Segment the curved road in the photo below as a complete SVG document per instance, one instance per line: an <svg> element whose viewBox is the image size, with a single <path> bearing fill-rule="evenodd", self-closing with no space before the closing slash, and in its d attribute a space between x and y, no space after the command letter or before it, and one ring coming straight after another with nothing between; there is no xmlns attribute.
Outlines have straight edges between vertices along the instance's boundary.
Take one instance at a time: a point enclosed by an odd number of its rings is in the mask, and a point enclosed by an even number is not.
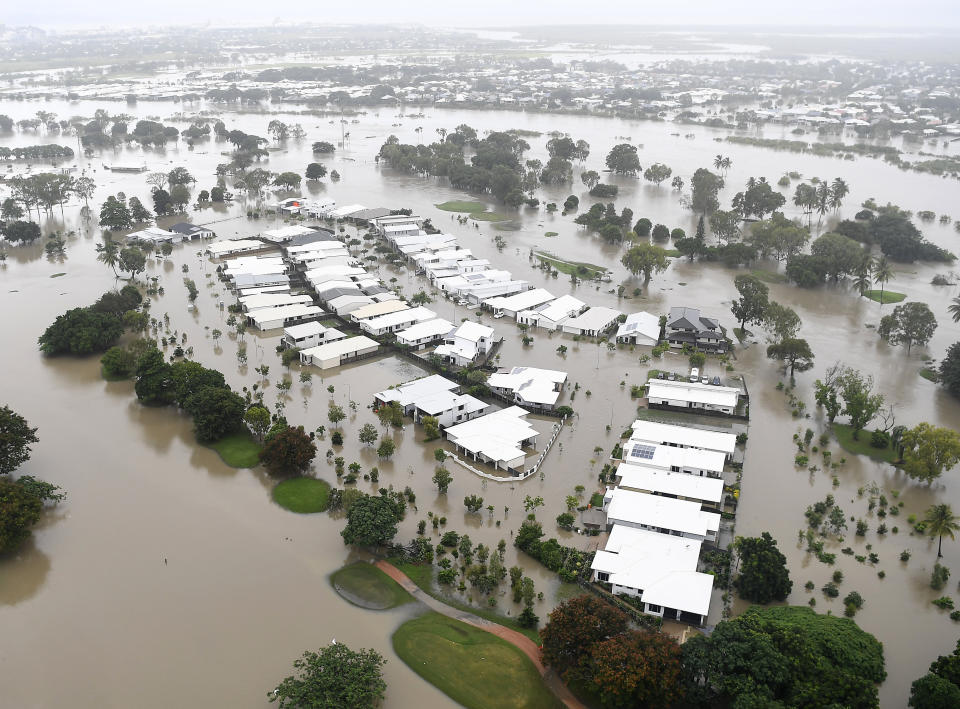
<svg viewBox="0 0 960 709"><path fill-rule="evenodd" d="M568 709L587 709L569 690L553 671L548 671L542 663L538 646L526 636L521 633L473 614L448 605L423 592L408 576L385 560L379 560L375 563L378 568L400 584L406 591L430 608L442 614L491 633L510 643L519 649L531 660L549 688Z"/></svg>

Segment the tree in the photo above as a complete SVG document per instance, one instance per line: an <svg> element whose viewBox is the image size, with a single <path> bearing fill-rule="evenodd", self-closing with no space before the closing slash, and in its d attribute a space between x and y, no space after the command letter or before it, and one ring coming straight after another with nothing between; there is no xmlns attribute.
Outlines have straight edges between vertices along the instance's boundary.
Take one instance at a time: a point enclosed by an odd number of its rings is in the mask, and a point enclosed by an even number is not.
<svg viewBox="0 0 960 709"><path fill-rule="evenodd" d="M36 436L37 427L31 428L24 417L18 414L7 406L1 406L0 411L0 475L8 475L17 469L30 458L30 444L40 441Z"/></svg>
<svg viewBox="0 0 960 709"><path fill-rule="evenodd" d="M887 340L892 345L907 344L908 356L913 344L926 345L932 337L937 327L935 316L925 303L917 302L908 302L896 306L892 314L882 317L878 329L878 334Z"/></svg>
<svg viewBox="0 0 960 709"><path fill-rule="evenodd" d="M755 275L740 275L735 278L734 282L740 298L734 301L731 309L733 314L740 324L740 329L744 331L747 324L764 322L769 306L769 287Z"/></svg>
<svg viewBox="0 0 960 709"><path fill-rule="evenodd" d="M944 471L952 469L960 459L960 434L948 428L933 426L925 421L904 432L900 440L900 444L902 448L903 468L907 475L929 484L940 476Z"/></svg>
<svg viewBox="0 0 960 709"><path fill-rule="evenodd" d="M555 669L564 679L578 667L592 645L621 634L627 630L629 619L622 611L591 595L582 595L562 602L550 613L548 622L541 631L543 663Z"/></svg>
<svg viewBox="0 0 960 709"><path fill-rule="evenodd" d="M272 433L267 437L266 444L259 454L259 459L270 474L294 474L301 473L307 469L316 455L316 446L301 426L293 427L286 426L280 430Z"/></svg>
<svg viewBox="0 0 960 709"><path fill-rule="evenodd" d="M104 242L96 245L97 260L112 268L116 276L119 275L116 268L119 262L119 245L111 239L110 232L105 232L104 237Z"/></svg>
<svg viewBox="0 0 960 709"><path fill-rule="evenodd" d="M278 701L281 708L298 709L338 709L342 707L355 707L359 709L372 709L379 705L385 694L386 686L382 676L382 668L385 662L384 658L374 650L364 649L355 652L343 643L334 643L315 652L307 651L293 665L298 674L286 678L268 695L270 702Z"/></svg>
<svg viewBox="0 0 960 709"><path fill-rule="evenodd" d="M669 229L665 225L657 223L652 229L651 234L654 241L659 241L661 242L669 240L670 236Z"/></svg>
<svg viewBox="0 0 960 709"><path fill-rule="evenodd" d="M881 286L880 300L881 308L883 304L883 295L885 286L894 275L894 270L892 264L887 260L886 256L881 256L874 262L873 269L873 280Z"/></svg>
<svg viewBox="0 0 960 709"><path fill-rule="evenodd" d="M428 294L422 289L410 297L410 302L415 305L425 305L433 301Z"/></svg>
<svg viewBox="0 0 960 709"><path fill-rule="evenodd" d="M758 222L752 225L746 237L746 241L756 247L764 257L772 256L778 261L788 260L801 252L810 237L809 231L785 218L781 212L775 212L769 219Z"/></svg>
<svg viewBox="0 0 960 709"><path fill-rule="evenodd" d="M152 216L137 197L131 197L129 201L130 217L134 224L145 223L152 221Z"/></svg>
<svg viewBox="0 0 960 709"><path fill-rule="evenodd" d="M40 237L41 233L40 227L36 223L29 221L14 221L10 223L0 225L0 233L8 242L24 244L31 243Z"/></svg>
<svg viewBox="0 0 960 709"><path fill-rule="evenodd" d="M606 166L615 173L620 174L636 175L641 169L638 155L637 148L627 143L621 143L613 147L606 157Z"/></svg>
<svg viewBox="0 0 960 709"><path fill-rule="evenodd" d="M788 259L785 271L786 276L800 287L811 288L825 283L827 266L821 258L815 256L803 254L797 254Z"/></svg>
<svg viewBox="0 0 960 709"><path fill-rule="evenodd" d="M396 449L395 443L392 438L382 437L379 445L377 449L377 454L380 458L389 459L394 453Z"/></svg>
<svg viewBox="0 0 960 709"><path fill-rule="evenodd" d="M154 206L154 210L157 215L164 215L169 213L173 207L171 196L171 194L165 190L161 189L156 189L152 191L151 195Z"/></svg>
<svg viewBox="0 0 960 709"><path fill-rule="evenodd" d="M692 196L691 201L691 206L694 211L703 215L707 215L717 210L719 205L718 198L718 193L723 184L723 179L704 168L698 168L691 179Z"/></svg>
<svg viewBox="0 0 960 709"><path fill-rule="evenodd" d="M120 200L115 195L109 195L101 207L99 224L110 229L117 230L125 230L133 227L133 221L131 213L126 203Z"/></svg>
<svg viewBox="0 0 960 709"><path fill-rule="evenodd" d="M826 233L816 239L811 245L811 255L820 258L825 265L827 275L834 280L840 277L856 272L863 262L864 250L858 242L841 234L833 233Z"/></svg>
<svg viewBox="0 0 960 709"><path fill-rule="evenodd" d="M168 182L168 173L158 172L151 172L146 175L146 183L156 190L161 190L166 189Z"/></svg>
<svg viewBox="0 0 960 709"><path fill-rule="evenodd" d="M278 174L273 180L273 184L288 189L296 189L300 186L302 178L298 173L289 171Z"/></svg>
<svg viewBox="0 0 960 709"><path fill-rule="evenodd" d="M941 384L953 395L960 397L960 342L951 345L947 350L945 357L941 360L938 371Z"/></svg>
<svg viewBox="0 0 960 709"><path fill-rule="evenodd" d="M786 564L786 557L778 550L776 542L768 532L763 532L760 537L737 537L734 542L734 547L740 559L741 572L734 582L734 586L742 598L756 603L767 604L774 600L785 601L793 587Z"/></svg>
<svg viewBox="0 0 960 709"><path fill-rule="evenodd" d="M581 172L580 176L582 183L589 189L593 189L600 181L600 177L599 173L593 170Z"/></svg>
<svg viewBox="0 0 960 709"><path fill-rule="evenodd" d="M765 178L761 177L758 181L753 178L748 181L746 190L736 194L733 200L733 206L741 215L744 220L754 216L762 220L766 214L772 213L779 209L785 204L786 198L780 193L775 191Z"/></svg>
<svg viewBox="0 0 960 709"><path fill-rule="evenodd" d="M131 280L138 274L144 271L146 267L146 256L143 251L134 246L130 246L122 248L118 255L118 266L121 271L129 272Z"/></svg>
<svg viewBox="0 0 960 709"><path fill-rule="evenodd" d="M938 538L938 558L942 558L942 537L946 534L951 540L955 539L954 533L960 529L960 520L953 513L950 504L937 504L928 508L925 514L924 519L928 536Z"/></svg>
<svg viewBox="0 0 960 709"><path fill-rule="evenodd" d="M740 217L736 212L730 211L717 210L712 213L709 218L709 222L711 230L717 237L719 243L728 242L737 238L740 234Z"/></svg>
<svg viewBox="0 0 960 709"><path fill-rule="evenodd" d="M944 678L932 673L929 673L914 681L911 685L911 691L908 706L914 709L954 709L960 705L960 687Z"/></svg>
<svg viewBox="0 0 960 709"><path fill-rule="evenodd" d="M327 170L322 164L314 162L307 164L305 172L305 176L307 180L319 180L326 176Z"/></svg>
<svg viewBox="0 0 960 709"><path fill-rule="evenodd" d="M11 220L18 220L24 216L24 211L19 205L15 199L9 197L4 199L0 208L0 218L6 221Z"/></svg>
<svg viewBox="0 0 960 709"><path fill-rule="evenodd" d="M274 138L277 142L281 142L287 139L289 135L289 126L285 123L277 119L274 119L269 122L267 130Z"/></svg>
<svg viewBox="0 0 960 709"><path fill-rule="evenodd" d="M174 211L181 212L185 211L186 207L190 201L190 191L185 185L179 184L171 186L169 193L169 200L170 206Z"/></svg>
<svg viewBox="0 0 960 709"><path fill-rule="evenodd" d="M773 337L773 342L780 342L786 339L795 338L801 324L800 316L790 307L771 300L764 316L763 326Z"/></svg>
<svg viewBox="0 0 960 709"><path fill-rule="evenodd" d="M244 420L256 436L258 440L262 442L265 434L269 430L271 423L271 418L268 409L263 406L255 405L249 408L244 415Z"/></svg>
<svg viewBox="0 0 960 709"><path fill-rule="evenodd" d="M421 419L424 429L425 441L435 440L440 437L440 433L439 422L436 416L425 416Z"/></svg>
<svg viewBox="0 0 960 709"><path fill-rule="evenodd" d="M366 422L361 428L358 435L360 442L369 445L375 443L378 437L378 433L374 425Z"/></svg>
<svg viewBox="0 0 960 709"><path fill-rule="evenodd" d="M667 634L645 630L633 630L594 643L588 647L575 672L593 695L599 698L600 706L613 709L634 709L638 707L668 707L681 706L683 698L681 651L678 642Z"/></svg>
<svg viewBox="0 0 960 709"><path fill-rule="evenodd" d="M436 484L440 493L447 493L449 485L452 482L453 478L446 466L440 465L436 469L431 481Z"/></svg>
<svg viewBox="0 0 960 709"><path fill-rule="evenodd" d="M186 185L196 183L196 180L185 167L176 167L168 173L167 178L168 183L172 187L175 185Z"/></svg>
<svg viewBox="0 0 960 709"><path fill-rule="evenodd" d="M852 619L830 615L818 615L808 607L753 607L733 620L721 621L710 636L693 637L681 646L690 702L694 706L771 707L847 707L851 709L874 709L879 706L878 685L885 679L883 647L873 636L861 630Z"/></svg>
<svg viewBox="0 0 960 709"><path fill-rule="evenodd" d="M316 154L327 154L335 152L335 148L333 144L325 141L320 141L312 143L312 152Z"/></svg>
<svg viewBox="0 0 960 709"><path fill-rule="evenodd" d="M336 404L331 399L328 404L328 419L333 426L339 426L340 422L346 418L346 415L342 407Z"/></svg>
<svg viewBox="0 0 960 709"><path fill-rule="evenodd" d="M38 340L41 351L48 355L59 355L63 354L84 355L105 351L117 341L124 329L121 318L115 314L100 312L90 308L74 308L59 316L45 331Z"/></svg>
<svg viewBox="0 0 960 709"><path fill-rule="evenodd" d="M166 362L162 352L154 347L141 355L137 363L135 389L136 396L144 405L151 406L170 405L174 400L174 395L170 377L170 365Z"/></svg>
<svg viewBox="0 0 960 709"><path fill-rule="evenodd" d="M849 416L854 439L858 440L860 431L873 419L883 406L884 398L882 394L873 392L873 377L869 376L865 378L857 371L848 368L843 371L838 380L840 397L844 400L843 414Z"/></svg>
<svg viewBox="0 0 960 709"><path fill-rule="evenodd" d="M373 496L365 495L354 502L347 513L347 525L341 532L345 544L360 546L380 546L391 541L397 532L397 525L400 519L396 504L385 496Z"/></svg>
<svg viewBox="0 0 960 709"><path fill-rule="evenodd" d="M661 273L669 267L669 261L665 250L658 246L647 243L633 245L622 258L621 263L635 276L643 274L645 283L649 282L654 273Z"/></svg>
<svg viewBox="0 0 960 709"><path fill-rule="evenodd" d="M182 407L192 415L194 423L194 431L198 441L202 443L216 441L238 430L243 422L245 405L244 398L227 388L207 386L191 394Z"/></svg>
<svg viewBox="0 0 960 709"><path fill-rule="evenodd" d="M786 338L778 342L768 345L766 357L784 362L784 366L788 369L791 380L793 380L795 370L802 372L812 368L814 356L807 340L799 338Z"/></svg>
<svg viewBox="0 0 960 709"><path fill-rule="evenodd" d="M672 169L669 167L661 163L654 163L647 168L643 174L645 180L650 181L659 187L662 182L670 178L672 174Z"/></svg>
<svg viewBox="0 0 960 709"><path fill-rule="evenodd" d="M31 492L18 481L13 481L6 477L0 477L0 556L13 551L30 537L32 527L39 521L43 506L43 501Z"/></svg>
<svg viewBox="0 0 960 709"><path fill-rule="evenodd" d="M222 388L227 388L224 375L219 371L207 368L196 362L185 360L169 365L169 380L174 402L180 407L192 413L189 408L187 402L192 395L207 387Z"/></svg>
<svg viewBox="0 0 960 709"><path fill-rule="evenodd" d="M483 505L484 499L476 495L472 494L465 497L463 503L468 512L475 513L481 509Z"/></svg>

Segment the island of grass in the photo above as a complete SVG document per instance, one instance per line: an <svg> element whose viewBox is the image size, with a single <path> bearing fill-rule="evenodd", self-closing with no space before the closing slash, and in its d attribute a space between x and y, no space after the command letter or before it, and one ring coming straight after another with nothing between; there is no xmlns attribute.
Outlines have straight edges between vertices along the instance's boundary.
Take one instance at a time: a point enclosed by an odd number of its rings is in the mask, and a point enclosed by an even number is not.
<svg viewBox="0 0 960 709"><path fill-rule="evenodd" d="M329 501L330 486L326 481L308 477L299 477L282 481L273 487L272 494L274 501L282 507L290 511L303 514L323 512L327 509Z"/></svg>
<svg viewBox="0 0 960 709"><path fill-rule="evenodd" d="M452 212L481 213L487 211L487 207L486 203L475 201L451 200L446 202L434 205L440 210Z"/></svg>
<svg viewBox="0 0 960 709"><path fill-rule="evenodd" d="M785 283L789 280L787 276L778 272L761 269L754 269L749 272L754 276L762 281L769 283Z"/></svg>
<svg viewBox="0 0 960 709"><path fill-rule="evenodd" d="M860 430L858 439L854 440L852 427L846 424L834 423L831 428L841 448L850 453L867 456L875 460L892 464L896 464L899 459L897 452L890 446L883 448L876 448L871 445L871 431Z"/></svg>
<svg viewBox="0 0 960 709"><path fill-rule="evenodd" d="M259 453L263 446L255 440L250 433L244 430L236 433L230 434L208 445L218 453L227 465L237 468L251 468L259 465Z"/></svg>
<svg viewBox="0 0 960 709"><path fill-rule="evenodd" d="M893 291L883 290L881 295L881 290L865 290L863 296L868 298L876 302L883 304L897 303L902 301L906 298L905 294Z"/></svg>
<svg viewBox="0 0 960 709"><path fill-rule="evenodd" d="M551 268L568 275L575 275L582 278L593 278L597 276L602 276L608 272L606 268L585 262L574 262L563 260L547 252L541 252L537 251L534 255L543 263L549 264Z"/></svg>
<svg viewBox="0 0 960 709"><path fill-rule="evenodd" d="M480 212L471 212L468 218L479 221L500 222L509 220L509 216L494 212L478 211Z"/></svg>
<svg viewBox="0 0 960 709"><path fill-rule="evenodd" d="M544 684L536 668L527 656L513 645L487 632L435 612L428 612L401 625L391 638L395 652L412 670L456 701L467 708L510 707L533 709L561 707L560 703Z"/></svg>
<svg viewBox="0 0 960 709"><path fill-rule="evenodd" d="M937 370L926 367L919 369L919 375L923 378L935 383L938 383L940 380L940 376Z"/></svg>
<svg viewBox="0 0 960 709"><path fill-rule="evenodd" d="M413 597L402 588L398 583L371 564L363 562L357 562L341 569L331 575L330 582L339 595L354 605L373 610L383 610L395 607L412 601Z"/></svg>
<svg viewBox="0 0 960 709"><path fill-rule="evenodd" d="M410 578L423 592L444 603L459 610L470 613L523 634L539 645L541 641L536 628L526 628L520 625L514 618L506 616L486 608L473 606L459 601L448 596L434 587L434 566L427 564L417 564L397 559L390 559L390 563Z"/></svg>

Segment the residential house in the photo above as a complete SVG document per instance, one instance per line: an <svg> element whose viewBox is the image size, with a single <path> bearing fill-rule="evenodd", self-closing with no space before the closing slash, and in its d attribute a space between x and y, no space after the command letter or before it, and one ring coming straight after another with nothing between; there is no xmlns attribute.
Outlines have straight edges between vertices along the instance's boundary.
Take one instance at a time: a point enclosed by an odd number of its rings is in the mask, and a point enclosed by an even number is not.
<svg viewBox="0 0 960 709"><path fill-rule="evenodd" d="M738 388L685 381L681 379L673 381L669 380L651 379L647 383L647 393L648 405L652 407L665 407L694 410L706 413L715 413L731 415L735 414L741 392Z"/></svg>
<svg viewBox="0 0 960 709"><path fill-rule="evenodd" d="M563 324L584 312L588 306L582 301L569 294L565 294L556 299L533 308L517 313L517 323L553 331L560 330Z"/></svg>
<svg viewBox="0 0 960 709"><path fill-rule="evenodd" d="M450 427L445 430L445 435L458 452L467 454L475 461L485 462L498 469L508 470L519 476L522 471L526 454L523 447L534 446L539 432L525 419L529 412L516 405Z"/></svg>
<svg viewBox="0 0 960 709"><path fill-rule="evenodd" d="M438 341L451 331L453 323L441 318L437 318L418 322L407 328L396 333L396 343L418 350Z"/></svg>
<svg viewBox="0 0 960 709"><path fill-rule="evenodd" d="M323 344L316 347L301 350L300 355L301 363L316 366L322 369L326 369L334 367L369 356L377 352L379 345L376 341L364 336L355 336Z"/></svg>
<svg viewBox="0 0 960 709"><path fill-rule="evenodd" d="M508 370L500 371L491 375L486 382L490 390L518 404L540 410L553 410L556 406L567 378L566 372L521 366L516 366Z"/></svg>
<svg viewBox="0 0 960 709"><path fill-rule="evenodd" d="M327 327L316 321L295 325L284 328L283 345L287 348L306 349L346 338L345 334L335 328Z"/></svg>
<svg viewBox="0 0 960 709"><path fill-rule="evenodd" d="M564 322L561 329L564 333L582 336L595 337L600 335L612 326L621 315L620 311L600 306L594 306L579 315Z"/></svg>
<svg viewBox="0 0 960 709"><path fill-rule="evenodd" d="M677 499L660 495L654 495L617 488L607 490L604 496L604 510L607 515L608 528L618 524L631 527L650 530L661 534L685 537L701 541L715 542L719 531L720 514L703 511L699 502Z"/></svg>
<svg viewBox="0 0 960 709"><path fill-rule="evenodd" d="M467 320L455 329L447 333L444 338L444 342L434 350L434 354L440 356L445 361L461 367L469 366L479 357L488 353L493 344L494 329L469 320Z"/></svg>
<svg viewBox="0 0 960 709"><path fill-rule="evenodd" d="M178 223L170 227L170 231L181 234L188 239L205 239L215 237L215 233L209 228L183 222L185 223Z"/></svg>
<svg viewBox="0 0 960 709"><path fill-rule="evenodd" d="M685 345L697 349L710 352L724 352L726 348L726 340L717 320L710 318L702 317L699 309L688 307L672 307L667 319L666 330L666 338L671 347L681 348Z"/></svg>
<svg viewBox="0 0 960 709"><path fill-rule="evenodd" d="M661 329L659 317L650 313L641 311L627 315L626 320L620 324L616 336L616 342L625 344L655 346L659 343Z"/></svg>

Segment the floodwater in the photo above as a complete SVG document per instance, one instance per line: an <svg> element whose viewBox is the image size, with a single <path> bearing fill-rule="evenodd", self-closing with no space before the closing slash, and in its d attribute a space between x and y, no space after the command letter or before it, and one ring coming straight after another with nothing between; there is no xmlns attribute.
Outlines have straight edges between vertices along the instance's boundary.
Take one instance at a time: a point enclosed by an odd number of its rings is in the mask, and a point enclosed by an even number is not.
<svg viewBox="0 0 960 709"><path fill-rule="evenodd" d="M386 656L387 706L451 707L452 702L403 666L388 641L403 613L375 613L350 606L331 590L327 576L353 557L339 536L342 519L290 514L270 502L271 480L260 470L230 470L213 451L196 446L186 416L138 406L131 382L103 382L97 360L42 359L35 340L58 313L91 302L115 283L112 272L94 259L99 229L79 221L79 204L51 217L47 229L75 230L64 262L45 258L40 246L12 248L0 274L2 400L39 426L40 441L22 472L52 480L70 493L17 557L0 561L0 682L10 706L166 706L179 703L257 707L302 651L337 639L356 647L374 647ZM885 643L888 677L880 692L883 706L903 706L910 682L956 642L957 630L945 614L930 604L929 574L937 554L931 541L908 535L906 517L942 500L960 508L960 487L950 472L929 490L875 463L849 455L834 489L829 474L794 469L792 433L823 425L812 406L811 382L839 359L873 376L896 409L897 423L960 426L960 405L918 374L925 352L938 359L960 334L945 310L958 288L929 286L932 275L948 267L902 266L887 287L930 304L941 324L929 348L889 348L866 325L878 323L881 307L837 285L810 291L773 283L770 296L797 309L817 358L815 370L798 375L798 389L811 411L810 420L795 420L777 383L784 378L764 356L762 341L737 351L736 369L746 376L753 403L736 534L773 533L788 559L795 588L790 603L806 604L808 578L820 588L838 567L845 573L841 596L857 589L867 601L856 621ZM638 298L616 298L616 285L639 286L619 265L620 250L580 231L569 218L526 209L516 213L517 230L500 230L488 223L460 225L432 205L465 196L430 179L397 174L372 160L382 141L393 132L405 142L435 140L437 128L563 130L593 146L584 169L597 169L619 135L643 145L641 163L665 162L686 180L719 151L733 159L724 202L752 175L774 180L786 171L846 179L852 190L839 217L852 215L865 198L949 214L956 204L955 181L900 171L876 160L843 161L712 142L727 132L661 123L509 112L425 110L426 119L397 118L392 110L356 117L347 147L323 162L343 175L341 182L305 186L305 194L330 194L338 203L410 208L460 237L461 245L558 295L571 292L591 304L664 313L673 305L699 306L731 328L734 272L719 265L676 262ZM406 360L385 356L314 376L312 388L295 381L285 406L288 419L311 428L326 424L327 399L358 404L344 423L344 458L381 471L380 484L415 490L418 509L409 511L397 539L410 539L428 511L448 517L447 527L490 545L507 540L507 564L522 563L546 597L535 609L542 618L571 589L513 550L510 533L521 524L525 495L542 496L547 504L537 513L548 533L576 484L594 490L602 460L635 416L629 385L643 382L648 367L637 360L644 349L615 351L555 334L534 333L533 347L523 347L515 325L483 316L504 339L500 362L563 369L580 388L570 403L578 412L537 475L523 482L492 483L450 464L455 479L445 497L432 487L433 448L412 425L394 433L398 454L385 463L356 441L357 430L375 417L369 408L374 392L422 374ZM155 318L169 313L171 330L186 334L196 360L222 370L236 390L261 380L253 367L269 363L272 383L284 372L274 349L280 334L246 333L249 363L240 368L232 334L215 346L209 331L222 326L226 315L214 307L224 288L209 279L214 267L188 243L165 261L150 261L146 276L159 276L166 292L151 307ZM146 161L152 171L185 164L207 190L227 144L209 143L78 159L99 184L94 204L119 190L150 203L144 176L106 173L101 163ZM867 538L846 538L857 554L879 553L876 568L839 553L835 568L818 563L795 544L806 506L832 492L848 516L869 520ZM226 114L227 127L263 134L270 118L303 123L309 138L272 154L266 168L303 172L313 140L338 140L341 125L310 115ZM615 177L622 190L617 206L691 233L696 222L671 189ZM572 285L565 275L553 280L530 263L531 248L612 268L613 283ZM220 237L256 234L275 220L247 221L243 201L190 214L195 223L210 223ZM901 515L884 520L900 533L877 536L878 520L856 490L872 481L905 502ZM128 110L123 104L22 102L0 108L17 120L42 108L66 115ZM960 240L951 226L922 225L929 239L954 250ZM415 275L383 267L381 277L396 277L408 295L424 285ZM590 203L580 182L571 187L544 189L540 200L561 202L571 190ZM185 106L143 102L135 113L167 117ZM495 511L466 515L460 500L475 492ZM445 301L429 306L455 322L474 315ZM196 312L188 311L183 275L194 279L201 291ZM842 603L816 591L817 611L842 613ZM321 442L315 474L335 482ZM960 547L944 544L945 566L960 569ZM529 139L533 158L545 155L545 137ZM557 537L586 548L597 540L561 533ZM664 365L683 371L685 359L669 354ZM41 142L18 133L5 144ZM791 137L778 127L769 127L766 137ZM500 253L493 242L498 233L508 242ZM902 549L914 552L908 564L898 561ZM500 609L519 610L502 594ZM721 619L717 597L709 621ZM715 361L705 373L721 374Z"/></svg>

